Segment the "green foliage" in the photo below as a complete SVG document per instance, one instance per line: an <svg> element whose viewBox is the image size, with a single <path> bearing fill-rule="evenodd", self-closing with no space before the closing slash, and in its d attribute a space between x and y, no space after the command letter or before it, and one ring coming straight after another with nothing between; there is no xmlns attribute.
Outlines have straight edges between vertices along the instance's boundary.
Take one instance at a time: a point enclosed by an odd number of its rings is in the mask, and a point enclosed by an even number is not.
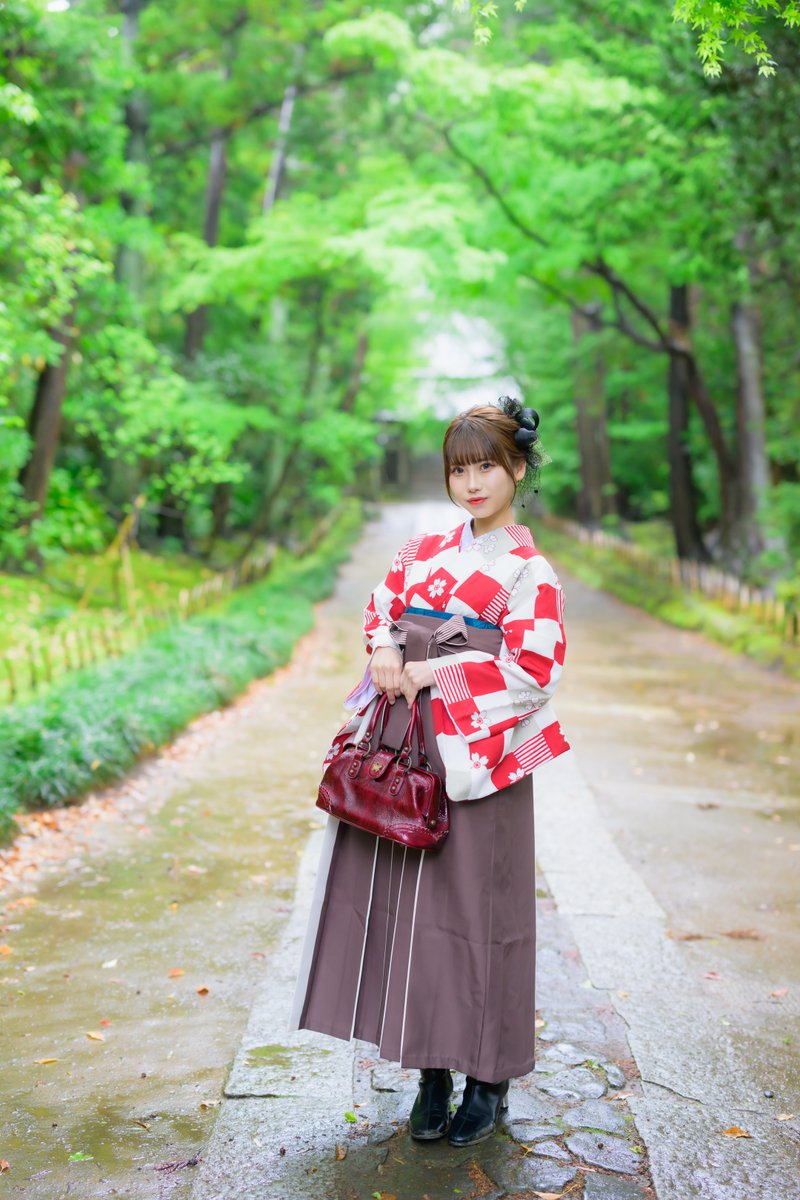
<svg viewBox="0 0 800 1200"><path fill-rule="evenodd" d="M77 797L90 788L120 777L140 756L165 743L196 716L230 701L252 678L264 676L287 661L296 642L313 624L313 603L332 591L336 565L344 558L361 525L358 507L353 505L314 552L302 559L285 559L265 581L235 593L226 604L154 635L137 652L83 670L51 688L42 701L0 712L0 835L7 836L13 831L13 814L21 807L54 806Z"/></svg>
<svg viewBox="0 0 800 1200"><path fill-rule="evenodd" d="M697 52L707 76L718 77L721 73L727 40L755 60L760 75L767 77L775 74L776 63L765 39L759 30L766 17L775 16L792 30L800 26L800 3L796 0L673 0L673 20L684 22L699 33ZM461 13L468 12L472 19L475 44L485 46L493 39L493 24L500 14L499 6L491 0L452 0L454 10ZM528 8L528 0L513 0L513 9L519 14Z"/></svg>
<svg viewBox="0 0 800 1200"><path fill-rule="evenodd" d="M653 350L649 312L667 333L670 285L692 288L694 345L728 449L737 456L736 365L731 342L731 307L752 300L761 314L769 453L775 486L759 518L771 542L761 567L785 569L798 545L794 495L800 369L787 347L797 343L798 235L800 67L790 4L764 3L682 4L683 20L721 20L743 43L730 49L731 84L706 79L694 58L694 38L661 0L603 6L598 0L566 0L557 6L466 3L475 21L495 35L478 51L462 36L468 20L395 1L266 5L263 0L152 0L141 8L137 31L100 0L53 12L34 0L4 4L0 82L0 558L28 569L64 545L88 548L107 540L137 497L146 498L139 532L148 548L179 546L199 556L221 558L265 534L291 544L344 492L362 487L380 453L374 415L401 409L421 432L415 372L425 364L425 339L460 314L491 327L498 372L510 372L540 409L553 466L543 477L544 496L559 510L574 511L582 466L575 424L576 382L589 363L601 363L615 487L627 518L668 515L666 356ZM67 377L55 471L42 515L23 499L20 476L31 454L32 404L42 372L61 362ZM720 515L719 471L696 411L687 430L704 530L712 536ZM783 66L774 80L759 78L745 39L755 29ZM569 310L599 310L604 327L575 346ZM218 225L209 207L211 161L221 160ZM206 329L193 347L185 337L200 308ZM280 187L264 212L266 184L280 161ZM623 281L632 300L609 289L610 272ZM297 86L288 129L284 103ZM128 127L137 111L147 131Z"/></svg>
<svg viewBox="0 0 800 1200"><path fill-rule="evenodd" d="M774 14L787 26L793 29L800 26L800 4L792 0L676 0L674 7L675 19L687 22L694 29L700 31L698 53L707 75L715 77L720 75L727 37L733 45L739 47L756 61L760 76L774 75L777 65L764 38L759 30L767 16Z"/></svg>
<svg viewBox="0 0 800 1200"><path fill-rule="evenodd" d="M534 527L537 545L561 567L592 587L604 590L672 625L699 632L732 650L747 654L764 665L781 668L800 680L800 648L793 646L765 627L752 614L731 612L704 595L687 593L654 573L644 577L640 569L610 548L588 545L546 528Z"/></svg>

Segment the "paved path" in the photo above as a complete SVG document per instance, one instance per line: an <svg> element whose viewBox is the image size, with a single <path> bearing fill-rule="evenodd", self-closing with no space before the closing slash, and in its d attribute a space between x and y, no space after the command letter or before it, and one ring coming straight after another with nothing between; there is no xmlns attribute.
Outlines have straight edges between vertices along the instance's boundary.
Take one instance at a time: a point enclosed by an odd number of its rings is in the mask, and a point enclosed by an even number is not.
<svg viewBox="0 0 800 1200"><path fill-rule="evenodd" d="M14 1103L0 1154L12 1163L2 1182L9 1195L53 1199L68 1195L244 1200L249 1196L429 1199L550 1193L586 1200L800 1199L800 1097L797 1084L797 1000L800 993L797 772L791 764L799 688L567 579L569 653L565 683L557 707L577 753L537 772L540 1045L537 1072L514 1086L507 1131L470 1153L413 1144L404 1129L414 1078L371 1057L369 1048L285 1031L285 1016L321 832L312 800L320 760L340 713L340 699L364 664L353 617L398 544L414 530L453 524L449 505L391 507L370 531L292 666L186 736L176 763L150 766L120 795L116 814L87 828L74 854L37 884L33 906L5 910L15 967L0 1001L10 1046L3 1087ZM104 1044L85 1038L106 1017ZM83 1150L95 1157L69 1163L68 1154ZM59 1062L32 1067L37 1058L53 1055ZM734 1126L750 1138L724 1136Z"/></svg>
<svg viewBox="0 0 800 1200"><path fill-rule="evenodd" d="M371 1179L379 1192L402 1197L546 1192L623 1199L648 1194L647 1147L659 1200L697 1196L742 1200L758 1196L800 1197L800 1100L790 1028L797 1011L799 943L790 918L797 901L797 812L787 780L797 689L695 637L676 632L568 579L570 646L568 681L558 705L577 752L537 774L537 844L543 897L539 960L540 1056L536 1074L513 1089L508 1136L461 1156L442 1146L422 1150L409 1140L401 1124L413 1094L413 1078L374 1063L368 1050L341 1046L306 1034L295 1058L290 1037L279 1044L288 1057L258 1065L259 1046L274 1055L276 1020L288 997L317 847L310 845L298 892L300 903L278 961L287 967L282 991L271 992L255 1008L226 1089L228 1098L193 1195L197 1200L226 1195L235 1177L243 1197L280 1183L307 1196L365 1196ZM293 1101L284 1103L288 1063L297 1065ZM396 535L375 534L382 547L400 541ZM343 1112L357 1112L357 1125L349 1129ZM692 941L669 935L703 933ZM433 511L416 518L437 524ZM750 1137L726 1136L735 1127ZM243 1192L243 1160L250 1189Z"/></svg>

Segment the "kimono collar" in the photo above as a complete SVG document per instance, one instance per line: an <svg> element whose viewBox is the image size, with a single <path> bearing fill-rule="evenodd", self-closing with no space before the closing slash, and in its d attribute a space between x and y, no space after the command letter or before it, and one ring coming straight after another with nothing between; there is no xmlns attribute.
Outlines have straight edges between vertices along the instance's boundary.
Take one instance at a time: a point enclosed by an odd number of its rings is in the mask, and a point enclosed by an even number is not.
<svg viewBox="0 0 800 1200"><path fill-rule="evenodd" d="M479 549L487 548L491 545L495 552L501 552L511 549L515 546L535 547L530 529L526 525L515 524L507 525L476 537L472 528L471 519L467 519L461 529L459 548L462 552L474 545Z"/></svg>

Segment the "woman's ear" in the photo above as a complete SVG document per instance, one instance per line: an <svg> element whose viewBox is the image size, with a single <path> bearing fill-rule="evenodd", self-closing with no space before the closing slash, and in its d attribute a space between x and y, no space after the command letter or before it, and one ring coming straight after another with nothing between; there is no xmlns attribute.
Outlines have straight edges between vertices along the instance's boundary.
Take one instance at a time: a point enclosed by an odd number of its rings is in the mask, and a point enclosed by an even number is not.
<svg viewBox="0 0 800 1200"><path fill-rule="evenodd" d="M514 468L514 477L517 483L521 482L526 472L527 466L525 460L521 460Z"/></svg>

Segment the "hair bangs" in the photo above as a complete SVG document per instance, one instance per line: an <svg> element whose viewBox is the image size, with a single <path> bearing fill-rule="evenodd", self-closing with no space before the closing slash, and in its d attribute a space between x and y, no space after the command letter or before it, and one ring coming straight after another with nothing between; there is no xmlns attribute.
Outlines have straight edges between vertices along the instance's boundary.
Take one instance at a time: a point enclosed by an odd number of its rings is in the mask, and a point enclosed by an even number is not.
<svg viewBox="0 0 800 1200"><path fill-rule="evenodd" d="M487 461L497 462L498 458L498 449L496 432L484 422L466 419L450 430L444 446L445 464L447 472L454 467Z"/></svg>

